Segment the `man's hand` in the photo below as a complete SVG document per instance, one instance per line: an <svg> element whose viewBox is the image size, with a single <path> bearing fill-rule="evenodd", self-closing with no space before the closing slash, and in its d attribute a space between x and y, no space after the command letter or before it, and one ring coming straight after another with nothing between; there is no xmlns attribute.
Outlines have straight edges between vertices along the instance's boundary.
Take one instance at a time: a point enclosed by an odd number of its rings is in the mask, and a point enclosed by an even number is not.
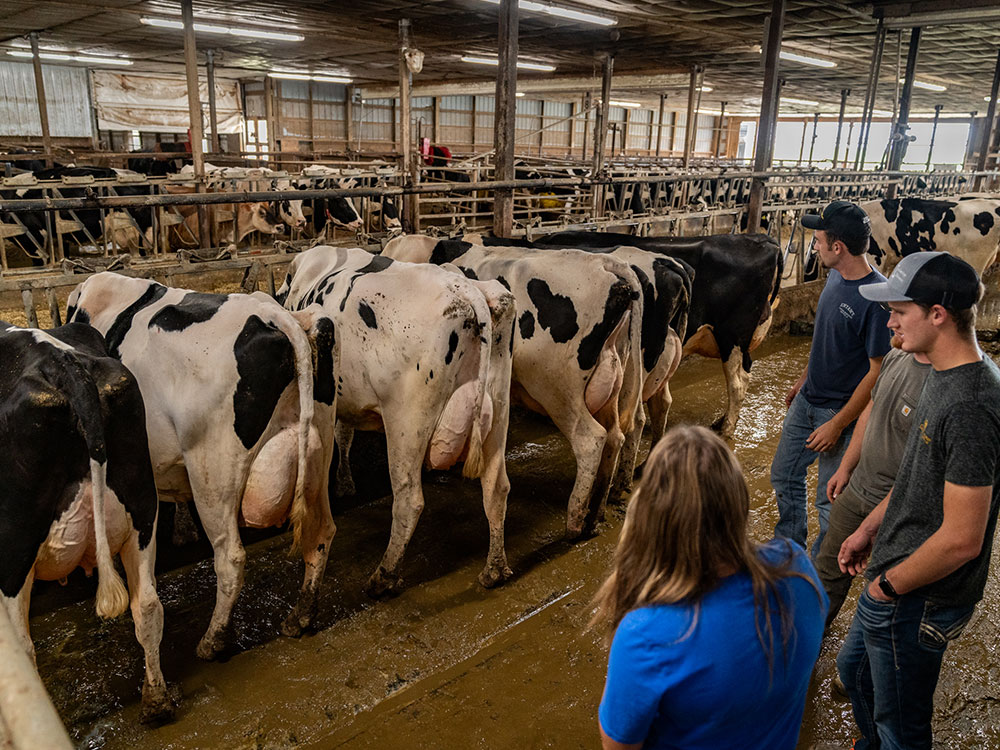
<svg viewBox="0 0 1000 750"><path fill-rule="evenodd" d="M832 502L841 494L848 484L852 473L842 464L827 482L826 491L828 499Z"/></svg>
<svg viewBox="0 0 1000 750"><path fill-rule="evenodd" d="M878 584L878 580L876 579L869 584L867 588L868 595L874 600L882 602L889 602L893 601L890 597L886 596Z"/></svg>
<svg viewBox="0 0 1000 750"><path fill-rule="evenodd" d="M818 452L826 452L834 448L838 441L842 432L842 428L837 425L833 419L831 419L818 427L811 433L805 445L806 448Z"/></svg>
<svg viewBox="0 0 1000 750"><path fill-rule="evenodd" d="M786 395L785 400L786 408L789 408L792 402L800 390L803 384L801 381L797 381L790 389Z"/></svg>
<svg viewBox="0 0 1000 750"><path fill-rule="evenodd" d="M862 526L844 541L838 554L838 564L841 571L855 576L867 567L867 561L872 548L872 538L866 533Z"/></svg>

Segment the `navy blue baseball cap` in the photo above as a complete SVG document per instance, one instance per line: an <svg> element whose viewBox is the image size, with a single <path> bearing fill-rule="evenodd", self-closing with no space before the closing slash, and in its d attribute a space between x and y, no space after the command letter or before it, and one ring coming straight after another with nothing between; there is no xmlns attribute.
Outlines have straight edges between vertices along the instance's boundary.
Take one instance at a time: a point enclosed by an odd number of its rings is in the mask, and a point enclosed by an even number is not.
<svg viewBox="0 0 1000 750"><path fill-rule="evenodd" d="M866 213L858 206L852 202L841 200L835 200L826 206L821 214L807 214L802 217L801 222L803 226L810 229L828 231L841 238L849 245L856 247L867 247L867 241L870 236L870 220Z"/></svg>
<svg viewBox="0 0 1000 750"><path fill-rule="evenodd" d="M858 291L867 299L878 302L916 302L931 305L941 305L947 309L961 310L970 308L978 302L980 282L978 275L971 265L956 256L944 252L929 251L913 253L904 257L895 268L888 281L860 286Z"/></svg>

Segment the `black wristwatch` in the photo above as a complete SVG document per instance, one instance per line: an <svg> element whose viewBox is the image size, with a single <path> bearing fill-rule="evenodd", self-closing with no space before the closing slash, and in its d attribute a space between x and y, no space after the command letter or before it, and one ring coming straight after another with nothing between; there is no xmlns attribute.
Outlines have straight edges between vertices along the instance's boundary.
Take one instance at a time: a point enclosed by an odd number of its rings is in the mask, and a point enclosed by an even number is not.
<svg viewBox="0 0 1000 750"><path fill-rule="evenodd" d="M878 579L878 585L884 595L893 600L899 599L899 595L886 577L886 572L883 572Z"/></svg>

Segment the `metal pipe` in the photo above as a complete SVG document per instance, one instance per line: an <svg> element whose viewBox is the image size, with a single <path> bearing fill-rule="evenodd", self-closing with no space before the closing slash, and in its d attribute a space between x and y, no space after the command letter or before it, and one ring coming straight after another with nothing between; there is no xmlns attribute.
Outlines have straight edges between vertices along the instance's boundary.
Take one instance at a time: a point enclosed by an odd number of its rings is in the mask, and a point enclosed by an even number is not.
<svg viewBox="0 0 1000 750"><path fill-rule="evenodd" d="M761 105L760 124L756 147L755 151L754 172L762 172L770 165L771 145L775 128L779 90L779 57L784 20L785 0L773 0L772 9L766 40L765 71ZM747 212L747 233L758 233L760 226L764 195L764 179L754 178L751 183Z"/></svg>
<svg viewBox="0 0 1000 750"><path fill-rule="evenodd" d="M997 60L991 90L986 117L984 121L981 136L979 154L976 165L976 171L984 171L988 155L991 131L993 127L997 106L998 91L1000 91L1000 50L998 50ZM980 190L984 179L980 176L976 178L974 190Z"/></svg>
<svg viewBox="0 0 1000 750"><path fill-rule="evenodd" d="M900 97L899 114L893 139L893 143L888 164L891 171L899 170L903 162L909 142L909 126L908 121L918 52L921 33L921 27L916 27L911 30L904 83ZM890 188L891 192L896 192Z"/></svg>
<svg viewBox="0 0 1000 750"><path fill-rule="evenodd" d="M29 36L31 46L37 104L40 120L40 124L43 147L46 154L51 154L52 148L43 75L39 51L38 32L31 32ZM53 162L48 155L45 160L46 166L51 167Z"/></svg>
<svg viewBox="0 0 1000 750"><path fill-rule="evenodd" d="M699 66L698 83L696 88L697 94L694 111L693 120L693 125L689 131L691 147L690 151L693 156L697 143L698 119L699 121L704 76L704 67Z"/></svg>
<svg viewBox="0 0 1000 750"><path fill-rule="evenodd" d="M804 117L802 125L802 135L800 145L800 151L797 163L800 166L803 160L804 154L804 149L805 145L808 126L808 122Z"/></svg>
<svg viewBox="0 0 1000 750"><path fill-rule="evenodd" d="M725 124L725 113L727 102L723 100L720 105L719 125L715 144L714 153L715 158L719 159L722 141L722 135ZM727 138L727 151L728 149L728 136Z"/></svg>
<svg viewBox="0 0 1000 750"><path fill-rule="evenodd" d="M841 96L835 145L835 148L832 162L832 166L836 168L839 154L843 124L844 120L847 97L851 94L851 89L845 88L841 90Z"/></svg>
<svg viewBox="0 0 1000 750"><path fill-rule="evenodd" d="M896 51L896 62L893 108L889 137L887 140L880 163L880 168L887 168L887 161L892 146L898 114L898 109L900 94L902 34L902 29L897 30Z"/></svg>
<svg viewBox="0 0 1000 750"><path fill-rule="evenodd" d="M655 156L660 158L662 145L661 144L663 132L663 121L665 110L665 104L667 95L661 93L659 96L659 107Z"/></svg>
<svg viewBox="0 0 1000 750"><path fill-rule="evenodd" d="M937 128L939 123L939 117L944 105L938 104L935 106L935 110L927 159L925 167L925 171L930 171L932 160L932 156L934 148Z"/></svg>
<svg viewBox="0 0 1000 750"><path fill-rule="evenodd" d="M614 57L608 53L603 59L602 68L602 84L601 107L597 114L594 136L594 149L592 169L593 174L598 174L603 170L604 164L606 135L609 125L610 95Z"/></svg>
<svg viewBox="0 0 1000 750"><path fill-rule="evenodd" d="M215 67L214 54L214 50L206 49L206 64L207 82L209 105L209 119L211 131L211 150L215 153L221 152L220 138L218 130L218 122L216 101Z"/></svg>
<svg viewBox="0 0 1000 750"><path fill-rule="evenodd" d="M197 52L193 15L193 0L182 0L182 18L184 30L184 51L187 87L189 114L190 140L194 173L196 180L203 180L205 173L204 167L202 114L198 83ZM198 211L200 247L205 248L210 246L211 221L206 211ZM199 183L197 190L204 190L203 184Z"/></svg>
<svg viewBox="0 0 1000 750"><path fill-rule="evenodd" d="M867 145L867 134L870 130L872 114L874 107L886 30L884 24L884 20L880 18L878 22L870 67L867 87L858 140L859 148L856 148L855 169L862 168L864 156Z"/></svg>
<svg viewBox="0 0 1000 750"><path fill-rule="evenodd" d="M585 111L584 120L584 129L582 143L582 150L581 161L585 163L587 160L587 146L590 136L590 127L592 104L592 92L586 91L584 99L584 107Z"/></svg>
<svg viewBox="0 0 1000 750"><path fill-rule="evenodd" d="M410 19L399 19L399 37L398 66L400 89L400 140L401 172L405 182L412 181L414 168L411 133L411 94L412 74L407 64L405 54L410 44ZM407 195L403 201L402 211L400 217L403 223L404 231L412 232L415 222L413 200Z"/></svg>
<svg viewBox="0 0 1000 750"><path fill-rule="evenodd" d="M689 168L691 155L692 143L691 134L695 108L695 102L698 84L698 75L700 71L700 66L696 65L692 65L690 71L688 97L685 126L685 135L682 166L685 169Z"/></svg>
<svg viewBox="0 0 1000 750"><path fill-rule="evenodd" d="M518 0L500 0L498 35L498 65L495 94L494 140L495 162L495 177L500 181L508 180L514 176L514 147L515 143L517 62L519 38L519 23ZM494 195L493 233L498 237L510 237L513 229L513 189L500 189Z"/></svg>

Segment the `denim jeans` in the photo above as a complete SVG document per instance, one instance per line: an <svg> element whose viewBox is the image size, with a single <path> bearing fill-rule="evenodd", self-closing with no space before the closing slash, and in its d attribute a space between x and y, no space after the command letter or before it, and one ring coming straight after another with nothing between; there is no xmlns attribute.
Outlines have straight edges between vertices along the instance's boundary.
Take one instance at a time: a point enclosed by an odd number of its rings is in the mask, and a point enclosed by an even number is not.
<svg viewBox="0 0 1000 750"><path fill-rule="evenodd" d="M881 602L869 596L866 589L859 598L856 613L846 640L837 657L838 672L851 700L856 721L863 737L855 743L856 750L915 750L932 747L931 724L934 694L944 652L949 642L958 637L972 615L975 606L938 606L917 595L907 594L892 602Z"/></svg>
<svg viewBox="0 0 1000 750"><path fill-rule="evenodd" d="M784 419L780 441L771 466L771 483L776 495L779 518L774 535L786 537L806 548L807 534L807 488L806 477L809 466L818 459L818 482L815 503L819 516L819 534L811 550L811 557L815 561L828 526L830 503L826 494L827 482L837 470L854 428L854 423L845 428L838 441L830 451L819 453L804 447L808 437L815 429L835 416L839 410L812 406L800 392L795 396Z"/></svg>

